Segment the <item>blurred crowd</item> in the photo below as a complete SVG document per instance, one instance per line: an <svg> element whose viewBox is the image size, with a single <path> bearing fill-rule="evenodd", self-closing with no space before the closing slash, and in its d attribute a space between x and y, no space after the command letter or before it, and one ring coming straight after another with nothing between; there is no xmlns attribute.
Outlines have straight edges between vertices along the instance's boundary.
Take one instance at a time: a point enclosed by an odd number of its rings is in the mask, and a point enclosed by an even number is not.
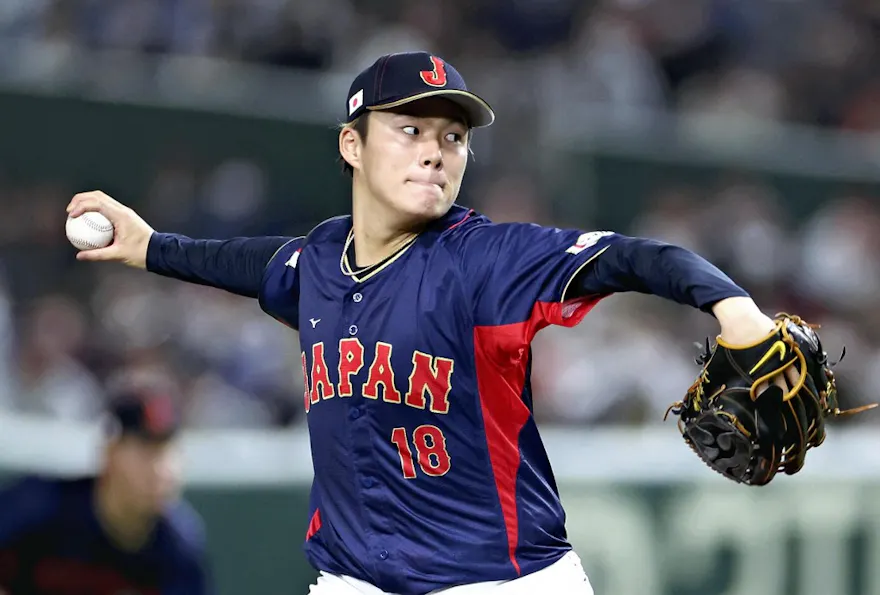
<svg viewBox="0 0 880 595"><path fill-rule="evenodd" d="M384 52L421 48L436 51L460 67L508 120L497 144L467 201L498 221L525 221L592 229L593 221L558 220L541 195L539 178L518 163L529 160L524 145L542 109L571 110L580 102L608 102L621 109L651 107L687 113L744 114L798 123L854 130L880 130L880 4L870 0L593 0L322 0L6 0L0 3L0 37L35 39L132 52L197 54L295 69L356 71ZM102 404L108 384L119 374L161 374L177 380L192 427L265 427L295 425L302 421L302 384L297 336L260 312L256 302L118 267L78 264L64 237L62 209L76 188L44 180L5 179L0 170L0 193L11 209L0 223L0 406L65 419L92 419ZM645 196L626 197L647 205L639 218L621 232L666 240L693 249L713 261L753 292L766 312L791 311L819 324L833 359L845 344L848 353L837 368L846 406L856 406L880 396L880 317L873 305L880 288L880 202L865 189L837 193L804 220L789 218L774 187L759 176L699 186L672 179ZM696 377L697 342L718 332L712 317L652 297L629 295L609 297L576 329L545 329L535 341L533 377L538 418L547 423L655 423ZM244 158L220 162L202 172L178 163L159 165L142 198L144 216L158 229L209 237L284 232L276 225L282 215L269 199L272 184L261 164Z"/></svg>
<svg viewBox="0 0 880 595"><path fill-rule="evenodd" d="M668 106L687 111L737 112L801 122L854 129L875 128L880 122L880 75L876 66L880 51L880 3L870 0L517 0L261 0L4 0L0 5L0 37L38 39L93 48L163 54L203 55L297 69L357 71L381 53L418 48L437 52L464 70L497 105L512 108L540 101L571 107L586 101L609 101L619 106Z"/></svg>

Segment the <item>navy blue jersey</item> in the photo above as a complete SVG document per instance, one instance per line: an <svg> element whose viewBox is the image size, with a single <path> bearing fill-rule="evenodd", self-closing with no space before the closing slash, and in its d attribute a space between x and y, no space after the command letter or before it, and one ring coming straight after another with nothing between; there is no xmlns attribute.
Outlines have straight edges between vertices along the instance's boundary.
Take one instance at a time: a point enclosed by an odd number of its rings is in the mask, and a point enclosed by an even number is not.
<svg viewBox="0 0 880 595"><path fill-rule="evenodd" d="M317 568L366 580L389 592L415 595L453 584L509 579L550 565L568 551L563 515L552 473L532 416L529 383L529 344L537 331L548 324L575 325L599 299L584 298L564 304L563 291L578 270L615 240L611 234L578 244L581 233L530 226L490 224L482 217L456 209L383 264L360 275L347 275L343 248L352 234L348 216L324 223L305 239L290 241L266 268L260 299L263 309L300 332L306 391L304 395L315 473L311 499L312 524L305 551Z"/></svg>
<svg viewBox="0 0 880 595"><path fill-rule="evenodd" d="M563 513L550 464L533 418L529 374L531 340L546 325L575 326L604 295L569 291L572 281L611 246L626 238L614 233L556 229L527 224L494 224L473 212L454 206L450 213L385 262L356 275L345 248L351 242L351 218L343 217L324 222L306 238L292 239L279 250L266 269L259 297L265 311L300 332L307 416L315 474L311 497L311 522L305 551L315 567L368 581L387 591L412 595L455 584L510 579L548 566L569 551Z"/></svg>
<svg viewBox="0 0 880 595"><path fill-rule="evenodd" d="M264 311L300 333L304 398L314 469L305 552L314 568L364 580L388 592L415 595L458 584L511 579L547 567L570 550L554 476L533 417L530 381L530 344L537 331L549 325L575 326L601 299L616 292L635 291L660 296L707 311L720 299L746 294L719 270L687 249L614 233L552 228L529 224L496 224L457 204L401 250L375 266L355 271L351 216L328 220L303 238L274 237L200 241L173 234L157 234L150 240L146 269L159 274L258 298Z"/></svg>
<svg viewBox="0 0 880 595"><path fill-rule="evenodd" d="M204 559L204 538L200 519L183 503L177 504L160 518L150 542L138 552L126 552L114 546L102 529L96 516L93 503L94 478L69 480L27 477L0 493L0 590L12 595L191 595L205 595L211 592Z"/></svg>

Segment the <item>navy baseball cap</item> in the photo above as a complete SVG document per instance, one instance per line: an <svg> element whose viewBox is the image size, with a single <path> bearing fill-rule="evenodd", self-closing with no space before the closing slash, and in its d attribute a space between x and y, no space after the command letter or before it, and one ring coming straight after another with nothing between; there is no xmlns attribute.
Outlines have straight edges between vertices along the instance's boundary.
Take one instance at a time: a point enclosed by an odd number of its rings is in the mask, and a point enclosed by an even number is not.
<svg viewBox="0 0 880 595"><path fill-rule="evenodd" d="M383 55L358 75L350 87L346 108L347 117L346 122L351 122L368 110L380 110L392 108L427 97L441 96L461 106L466 114L469 126L476 128L488 126L494 122L495 113L486 101L468 90L463 78L453 66L436 56L426 52L408 52Z"/></svg>
<svg viewBox="0 0 880 595"><path fill-rule="evenodd" d="M180 417L173 399L169 393L143 388L133 388L116 394L111 397L108 411L110 419L110 428L108 433L113 437L134 436L153 441L162 441L170 439L177 434L181 424Z"/></svg>

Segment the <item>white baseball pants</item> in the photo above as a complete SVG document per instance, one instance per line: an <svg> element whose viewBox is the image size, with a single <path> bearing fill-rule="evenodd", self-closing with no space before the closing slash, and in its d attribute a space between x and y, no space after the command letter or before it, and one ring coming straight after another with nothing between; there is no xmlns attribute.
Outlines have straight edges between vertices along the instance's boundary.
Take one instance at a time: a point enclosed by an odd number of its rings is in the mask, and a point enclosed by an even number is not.
<svg viewBox="0 0 880 595"><path fill-rule="evenodd" d="M432 591L430 595L538 595L542 594L565 595L595 595L584 570L580 559L574 551L570 551L555 563L537 572L511 580L486 582L463 585ZM387 593L370 584L360 580L345 576L334 575L321 572L316 584L311 585L308 595L396 595L392 593Z"/></svg>

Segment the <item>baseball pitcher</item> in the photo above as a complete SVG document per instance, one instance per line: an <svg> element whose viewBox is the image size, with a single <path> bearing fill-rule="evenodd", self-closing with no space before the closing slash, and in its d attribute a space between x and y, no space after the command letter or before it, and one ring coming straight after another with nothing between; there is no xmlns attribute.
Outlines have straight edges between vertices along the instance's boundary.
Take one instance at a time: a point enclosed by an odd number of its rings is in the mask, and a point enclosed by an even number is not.
<svg viewBox="0 0 880 595"><path fill-rule="evenodd" d="M321 595L592 594L587 576L566 537L565 518L551 467L532 413L530 343L546 325L576 326L600 300L617 293L639 291L700 309L718 320L724 351L744 356L721 371L740 380L708 393L696 386L675 410L687 419L685 438L716 469L745 482L802 457L785 441L797 433L794 423L772 439L779 448L763 466L752 464L765 453L762 434L741 432L736 417L712 407L717 397L733 398L744 385L748 397L740 414L759 397L777 405L767 415L805 399L817 405L791 418L802 424L800 438L818 440L816 420L834 410L834 394L820 347L794 341L796 320L766 317L740 286L704 259L681 247L606 231L549 228L531 224L497 224L456 202L466 168L473 129L491 125L496 115L486 101L469 90L457 69L437 56L418 52L382 56L356 77L341 104L346 114L337 138L341 161L352 180L352 213L320 224L304 237L271 237L201 240L155 231L129 208L100 192L79 193L67 207L71 216L97 210L113 222L116 237L109 247L78 252L79 260L120 261L160 275L214 287L256 299L267 314L299 332L306 389L302 399L310 434L314 473L304 553L321 575L309 593Z"/></svg>

